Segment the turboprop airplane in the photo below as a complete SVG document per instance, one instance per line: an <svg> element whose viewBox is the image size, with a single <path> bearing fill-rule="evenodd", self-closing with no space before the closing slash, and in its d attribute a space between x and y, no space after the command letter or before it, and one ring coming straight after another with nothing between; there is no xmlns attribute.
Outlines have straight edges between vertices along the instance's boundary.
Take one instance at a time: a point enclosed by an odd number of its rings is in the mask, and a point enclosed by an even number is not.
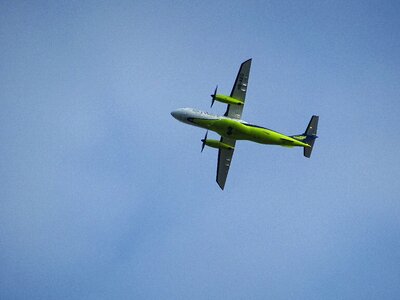
<svg viewBox="0 0 400 300"><path fill-rule="evenodd" d="M183 123L207 129L204 139L201 140L202 144L201 152L207 146L219 149L216 180L221 189L225 189L224 188L235 147L236 140L247 140L263 144L276 145L287 147L304 147L303 153L305 157L310 158L315 140L317 137L317 129L319 117L314 115L311 119L304 133L290 136L285 135L264 127L253 125L242 120L242 113L245 101L251 64L251 58L241 64L240 68L231 92L229 96L220 94L217 94L218 85L212 95L211 108L216 101L228 104L227 109L223 116L219 116L195 109L191 108L182 108L171 112L172 116ZM221 136L220 140L207 139L208 130L212 130Z"/></svg>

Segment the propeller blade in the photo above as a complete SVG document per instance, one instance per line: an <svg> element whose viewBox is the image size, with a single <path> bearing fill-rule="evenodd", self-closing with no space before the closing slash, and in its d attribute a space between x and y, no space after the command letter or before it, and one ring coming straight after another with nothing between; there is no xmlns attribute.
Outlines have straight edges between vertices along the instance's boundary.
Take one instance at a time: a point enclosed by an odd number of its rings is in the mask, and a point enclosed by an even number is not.
<svg viewBox="0 0 400 300"><path fill-rule="evenodd" d="M209 96L213 97L212 98L211 106L209 107L212 107L215 101L216 96L218 87L218 84L215 89L213 94Z"/></svg>
<svg viewBox="0 0 400 300"><path fill-rule="evenodd" d="M208 133L208 130L205 135L204 139L201 140L202 144L201 152L203 152L206 142Z"/></svg>

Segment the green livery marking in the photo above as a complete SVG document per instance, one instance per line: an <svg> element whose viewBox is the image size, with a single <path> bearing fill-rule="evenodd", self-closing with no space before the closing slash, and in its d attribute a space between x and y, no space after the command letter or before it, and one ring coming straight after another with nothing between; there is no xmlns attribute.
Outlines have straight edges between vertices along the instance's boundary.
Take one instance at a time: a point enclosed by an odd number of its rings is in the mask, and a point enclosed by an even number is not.
<svg viewBox="0 0 400 300"><path fill-rule="evenodd" d="M255 126L237 121L232 119L225 118L219 119L207 119L193 118L189 121L200 127L217 132L221 136L237 140L247 140L263 144L279 145L289 147L299 146L300 147L310 147L309 145L299 140L266 128Z"/></svg>

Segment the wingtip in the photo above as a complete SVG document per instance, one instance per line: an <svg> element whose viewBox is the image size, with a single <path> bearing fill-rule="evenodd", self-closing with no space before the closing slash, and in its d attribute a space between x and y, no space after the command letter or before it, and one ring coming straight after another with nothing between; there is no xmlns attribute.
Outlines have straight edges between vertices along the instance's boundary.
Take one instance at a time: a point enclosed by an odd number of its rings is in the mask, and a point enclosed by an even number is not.
<svg viewBox="0 0 400 300"><path fill-rule="evenodd" d="M221 190L224 190L224 183L223 185L221 184L217 181L217 183Z"/></svg>

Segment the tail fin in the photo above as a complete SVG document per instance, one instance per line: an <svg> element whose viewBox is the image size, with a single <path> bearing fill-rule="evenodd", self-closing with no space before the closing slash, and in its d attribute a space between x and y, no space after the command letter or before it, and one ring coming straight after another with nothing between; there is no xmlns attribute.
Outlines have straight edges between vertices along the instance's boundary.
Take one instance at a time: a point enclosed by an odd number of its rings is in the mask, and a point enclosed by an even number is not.
<svg viewBox="0 0 400 300"><path fill-rule="evenodd" d="M310 158L315 140L317 137L317 130L319 118L319 116L317 116L313 115L308 125L304 134L302 135L306 138L302 141L304 142L311 146L312 147L304 147L304 149L303 153L305 157Z"/></svg>
<svg viewBox="0 0 400 300"><path fill-rule="evenodd" d="M311 147L304 147L304 151L303 153L305 157L310 158L315 140L317 137L317 131L319 116L317 116L313 115L307 127L305 132L303 134L292 136L292 138L294 138L300 141L309 145Z"/></svg>

